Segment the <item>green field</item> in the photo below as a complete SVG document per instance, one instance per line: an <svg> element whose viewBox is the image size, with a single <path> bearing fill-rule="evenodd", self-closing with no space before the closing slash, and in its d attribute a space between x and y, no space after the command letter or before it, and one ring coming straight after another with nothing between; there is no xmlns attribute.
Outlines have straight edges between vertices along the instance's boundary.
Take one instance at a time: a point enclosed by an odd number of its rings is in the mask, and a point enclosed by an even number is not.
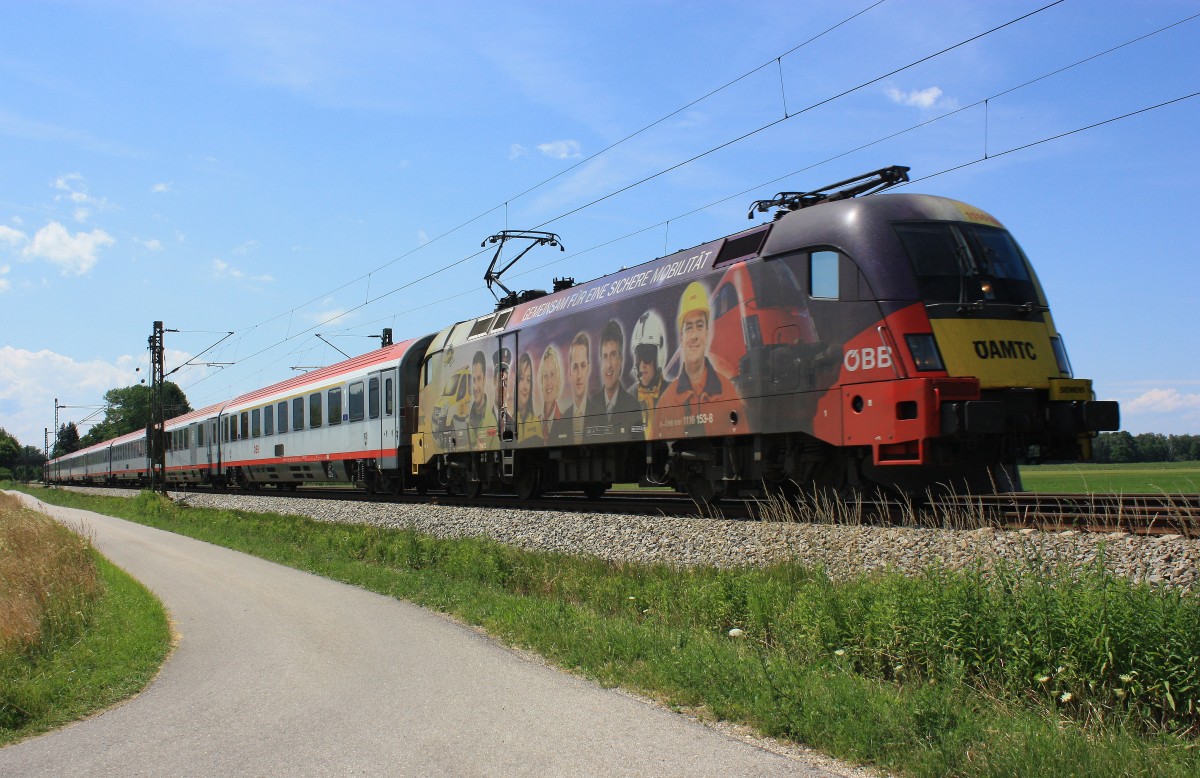
<svg viewBox="0 0 1200 778"><path fill-rule="evenodd" d="M1163 463L1076 464L1021 466L1020 471L1024 486L1028 491L1056 493L1124 494L1150 493L1155 494L1200 494L1200 461Z"/></svg>

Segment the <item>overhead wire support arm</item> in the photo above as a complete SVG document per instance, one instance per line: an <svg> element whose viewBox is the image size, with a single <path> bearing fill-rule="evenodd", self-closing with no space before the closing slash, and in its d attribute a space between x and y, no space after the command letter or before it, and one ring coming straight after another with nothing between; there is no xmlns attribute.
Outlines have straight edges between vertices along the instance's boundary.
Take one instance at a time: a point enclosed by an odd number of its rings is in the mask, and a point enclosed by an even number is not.
<svg viewBox="0 0 1200 778"><path fill-rule="evenodd" d="M501 276L534 247L543 245L556 246L565 251L560 238L556 233L532 230L504 230L491 236L481 243L481 247L485 247L489 244L497 244L496 251L483 278L499 304L502 300L492 287L497 284L506 294L506 298L515 298L516 294L500 281ZM518 254L501 267L497 268L504 245L509 240L527 240L531 242Z"/></svg>
<svg viewBox="0 0 1200 778"><path fill-rule="evenodd" d="M822 203L869 195L908 181L909 167L896 165L874 171L805 192L780 192L772 199L754 201L747 217L753 220L755 213L764 213L774 208L780 209L776 216Z"/></svg>

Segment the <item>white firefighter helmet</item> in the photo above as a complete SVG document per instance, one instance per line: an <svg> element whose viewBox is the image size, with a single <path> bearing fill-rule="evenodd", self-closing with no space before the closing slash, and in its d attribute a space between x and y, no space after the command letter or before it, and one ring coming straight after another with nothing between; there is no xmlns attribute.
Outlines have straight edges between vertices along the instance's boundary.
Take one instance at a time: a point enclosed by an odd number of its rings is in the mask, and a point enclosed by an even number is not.
<svg viewBox="0 0 1200 778"><path fill-rule="evenodd" d="M639 362L652 362L660 372L664 369L667 355L667 346L665 325L661 317L657 312L650 310L641 315L634 326L631 337L631 348L634 358L633 368L636 375Z"/></svg>

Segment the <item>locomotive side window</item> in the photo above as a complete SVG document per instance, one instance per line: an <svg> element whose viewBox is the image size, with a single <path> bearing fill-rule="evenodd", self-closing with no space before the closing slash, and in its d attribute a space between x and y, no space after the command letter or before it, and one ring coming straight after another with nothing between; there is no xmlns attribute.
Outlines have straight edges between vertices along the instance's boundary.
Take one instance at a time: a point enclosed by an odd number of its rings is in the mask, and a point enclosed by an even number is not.
<svg viewBox="0 0 1200 778"><path fill-rule="evenodd" d="M342 423L342 389L339 387L328 390L328 425L336 425Z"/></svg>
<svg viewBox="0 0 1200 778"><path fill-rule="evenodd" d="M362 382L357 382L349 385L347 399L349 419L350 422L362 421L364 418L364 386Z"/></svg>
<svg viewBox="0 0 1200 778"><path fill-rule="evenodd" d="M839 256L836 252L828 251L815 251L810 256L810 287L812 297L817 298L838 299L840 295L839 290Z"/></svg>
<svg viewBox="0 0 1200 778"><path fill-rule="evenodd" d="M322 396L320 392L309 395L309 428L313 429L321 427L322 423Z"/></svg>
<svg viewBox="0 0 1200 778"><path fill-rule="evenodd" d="M292 400L292 409L293 429L300 432L303 428L304 412L304 397L298 397Z"/></svg>

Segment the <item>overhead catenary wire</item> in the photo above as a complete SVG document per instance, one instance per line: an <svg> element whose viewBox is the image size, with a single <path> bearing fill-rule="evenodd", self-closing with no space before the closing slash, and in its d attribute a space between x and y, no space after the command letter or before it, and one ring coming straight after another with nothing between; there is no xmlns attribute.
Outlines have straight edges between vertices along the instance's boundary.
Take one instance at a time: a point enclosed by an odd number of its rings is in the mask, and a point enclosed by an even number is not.
<svg viewBox="0 0 1200 778"><path fill-rule="evenodd" d="M1164 31L1193 20L1200 14L1196 14L1161 28L1062 67L1038 77L1006 89L987 98L910 127L856 147L850 150L833 156L814 164L738 193L681 214L673 216L668 219L646 227L572 254L564 258L529 269L516 275L524 275L560 262L569 260L613 243L664 225L669 222L714 206L789 177L817 166L911 131L947 117L979 105L986 105L987 100L992 100L1090 61L1156 35ZM919 181L976 164L981 161L1009 154L1073 134L1131 117L1149 111L1165 107L1198 96L1194 93L1146 107L1082 127L999 152L989 153L986 149L982 158L936 172L915 180ZM345 315L404 290L410 288L414 285L460 265L478 256L484 252L476 252L459 259L441 268L436 269L389 291L339 314L308 329L272 344L243 358L248 360L274 348L295 337L335 321ZM813 104L793 114L795 116L869 85L875 83L915 65L926 61L940 54L945 53L1026 18L1059 3L1052 3L1048 5L965 40L959 43L923 58L852 88ZM706 152L632 184L544 222L540 227L578 212L583 209L628 190L639 184L669 172L689 162L726 147L753 133L749 133L721 144ZM420 310L443 302L470 294L473 290L468 290L436 301L423 304L399 313L394 312L372 322L390 319L394 322L397 316L413 311ZM768 123L758 130L759 132L784 120L779 119ZM198 380L192 386L203 381L206 377ZM444 233L442 237L451 233Z"/></svg>

